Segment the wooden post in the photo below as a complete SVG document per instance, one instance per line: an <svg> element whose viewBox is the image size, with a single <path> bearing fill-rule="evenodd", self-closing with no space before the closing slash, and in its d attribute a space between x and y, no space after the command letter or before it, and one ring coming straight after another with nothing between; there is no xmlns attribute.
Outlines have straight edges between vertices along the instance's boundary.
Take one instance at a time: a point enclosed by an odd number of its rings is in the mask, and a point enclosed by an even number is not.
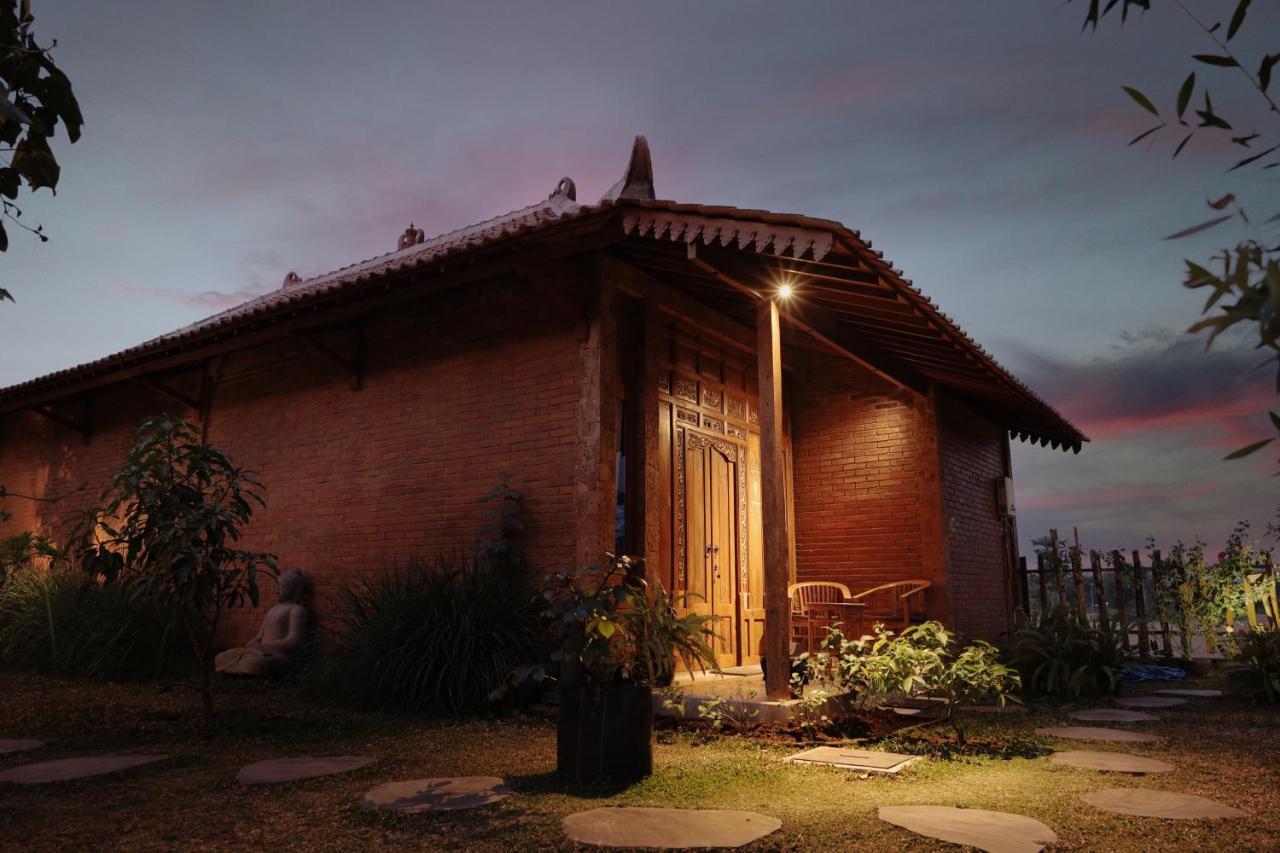
<svg viewBox="0 0 1280 853"><path fill-rule="evenodd" d="M1072 567L1074 589L1077 602L1077 611L1082 623L1088 623L1088 613L1082 565L1081 551L1079 543L1078 529L1075 533L1075 542L1070 551L1070 556Z"/></svg>
<svg viewBox="0 0 1280 853"><path fill-rule="evenodd" d="M1150 656L1150 648L1145 597L1145 589L1144 574L1139 552L1135 549L1132 553L1133 563L1133 571L1135 586L1135 611L1138 622L1139 650L1141 657L1146 658Z"/></svg>
<svg viewBox="0 0 1280 853"><path fill-rule="evenodd" d="M1024 618L1030 618L1030 605L1029 582L1028 564L1025 556L1019 556L1018 560L1020 584L1019 587L1021 608Z"/></svg>
<svg viewBox="0 0 1280 853"><path fill-rule="evenodd" d="M1118 625L1123 647L1129 649L1129 634L1127 620L1126 596L1124 586L1124 558L1120 551L1114 549L1111 553L1113 573L1115 583Z"/></svg>
<svg viewBox="0 0 1280 853"><path fill-rule="evenodd" d="M782 376L779 307L773 299L767 299L759 303L756 316L760 422L760 454L761 472L765 623L764 632L767 667L765 674L766 692L769 699L781 700L790 698L790 608L787 594L791 573L789 564L785 498L785 469L782 442Z"/></svg>
<svg viewBox="0 0 1280 853"><path fill-rule="evenodd" d="M1156 599L1155 603L1160 612L1160 626L1164 657L1172 656L1171 632L1166 608L1160 599L1160 589L1164 584L1165 568L1162 561L1160 549L1152 551L1152 568L1153 585L1156 592Z"/></svg>
<svg viewBox="0 0 1280 853"><path fill-rule="evenodd" d="M1105 593L1105 585L1103 579L1100 554L1095 550L1090 550L1090 557L1091 570L1098 607L1100 623L1109 622L1109 613Z"/></svg>
<svg viewBox="0 0 1280 853"><path fill-rule="evenodd" d="M1046 582L1046 567L1043 553L1037 553L1037 575L1038 595L1041 618L1048 612L1048 602Z"/></svg>
<svg viewBox="0 0 1280 853"><path fill-rule="evenodd" d="M1065 589L1063 569L1061 562L1061 557L1058 549L1059 541L1056 528L1050 530L1052 554L1051 557L1055 574L1056 589L1058 594L1058 605L1065 606L1067 602L1067 598Z"/></svg>

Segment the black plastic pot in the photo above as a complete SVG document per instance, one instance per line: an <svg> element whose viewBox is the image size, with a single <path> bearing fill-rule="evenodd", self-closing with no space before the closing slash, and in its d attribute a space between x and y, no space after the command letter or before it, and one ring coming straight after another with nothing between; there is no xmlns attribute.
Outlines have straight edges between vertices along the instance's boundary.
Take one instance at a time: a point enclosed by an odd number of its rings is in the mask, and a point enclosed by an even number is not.
<svg viewBox="0 0 1280 853"><path fill-rule="evenodd" d="M583 783L603 780L630 781L651 775L653 767L652 754L653 707L652 691L647 687L621 686L595 689L576 684L564 684L562 688L558 730L557 755L559 772L573 777Z"/></svg>

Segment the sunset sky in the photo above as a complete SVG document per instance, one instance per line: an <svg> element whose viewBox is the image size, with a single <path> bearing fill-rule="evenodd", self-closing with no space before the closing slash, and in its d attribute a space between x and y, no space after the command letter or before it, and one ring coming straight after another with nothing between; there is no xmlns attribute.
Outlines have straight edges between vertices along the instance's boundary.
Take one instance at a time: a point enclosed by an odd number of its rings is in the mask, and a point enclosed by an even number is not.
<svg viewBox="0 0 1280 853"><path fill-rule="evenodd" d="M432 235L528 204L571 175L583 200L594 201L620 176L634 134L648 135L660 198L796 212L839 220L861 231L971 335L1093 438L1079 456L1014 444L1022 543L1056 525L1100 549L1201 536L1216 549L1237 519L1250 519L1260 534L1278 506L1274 452L1233 463L1219 461L1227 451L1265 434L1272 375L1246 341L1228 341L1208 354L1182 331L1197 317L1202 297L1180 288L1181 257L1205 255L1239 235L1224 228L1174 245L1159 238L1207 217L1203 201L1232 190L1267 216L1263 172L1223 174L1240 154L1198 139L1174 162L1170 137L1127 149L1125 142L1151 124L1119 88L1132 83L1169 106L1196 53L1214 48L1171 8L1082 35L1083 4L1048 0L797 3L467 3L464 10L411 2L104 3L35 1L36 31L72 79L87 120L80 143L55 145L64 169L57 196L27 197L25 218L41 222L52 240L42 245L15 232L0 262L0 282L18 301L0 306L1 386L121 350L275 287L291 269L306 277L390 250L410 220ZM1231 114L1239 83L1201 66L1219 112ZM1251 32L1280 32L1280 4L1254 3ZM1198 2L1207 17L1228 15L1235 2ZM1263 45L1245 36L1232 44L1253 58ZM1278 119L1252 112L1260 130Z"/></svg>

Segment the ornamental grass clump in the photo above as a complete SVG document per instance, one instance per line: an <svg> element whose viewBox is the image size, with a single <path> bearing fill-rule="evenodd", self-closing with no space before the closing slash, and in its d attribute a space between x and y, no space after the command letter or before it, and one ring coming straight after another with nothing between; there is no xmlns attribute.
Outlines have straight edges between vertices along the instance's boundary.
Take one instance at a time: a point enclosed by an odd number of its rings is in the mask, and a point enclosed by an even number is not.
<svg viewBox="0 0 1280 853"><path fill-rule="evenodd" d="M1130 653L1124 648L1121 631L1109 619L1103 618L1097 627L1092 626L1067 605L1059 605L1036 620L1023 622L1015 631L1009 659L1021 676L1023 686L1030 692L1073 699L1103 693L1114 693L1119 686L1123 670Z"/></svg>
<svg viewBox="0 0 1280 853"><path fill-rule="evenodd" d="M0 590L0 668L10 671L105 680L156 679L183 675L190 669L190 644L177 614L149 599L133 596L121 585L88 579L58 561L47 569L25 566L10 570Z"/></svg>
<svg viewBox="0 0 1280 853"><path fill-rule="evenodd" d="M513 487L510 474L503 472L494 486L480 500L486 522L468 556L457 553L439 554L433 559L417 559L339 590L337 614L329 628L331 641L312 664L307 680L316 691L365 708L390 708L455 717L490 712L498 701L512 701L513 695L502 689L513 670L537 660L539 647L538 607L534 600L520 539L525 528L520 492Z"/></svg>
<svg viewBox="0 0 1280 853"><path fill-rule="evenodd" d="M536 607L522 577L485 562L443 555L431 560L418 560L340 590L336 617L328 626L332 643L318 658L312 676L314 686L323 693L364 708L387 708L453 716L481 713L490 709L490 695L505 681L512 670L537 658Z"/></svg>

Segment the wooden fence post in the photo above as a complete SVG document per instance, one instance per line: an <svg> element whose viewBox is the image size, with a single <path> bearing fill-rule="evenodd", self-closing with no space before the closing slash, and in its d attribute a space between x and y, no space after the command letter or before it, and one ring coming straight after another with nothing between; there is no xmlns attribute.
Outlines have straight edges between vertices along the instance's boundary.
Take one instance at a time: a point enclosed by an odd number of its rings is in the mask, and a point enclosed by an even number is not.
<svg viewBox="0 0 1280 853"><path fill-rule="evenodd" d="M1052 558L1055 573L1056 587L1058 595L1058 605L1066 606L1067 600L1061 556L1058 549L1059 541L1056 529L1051 529L1050 534L1051 538Z"/></svg>
<svg viewBox="0 0 1280 853"><path fill-rule="evenodd" d="M1025 618L1030 618L1031 613L1030 608L1028 565L1026 556L1019 556L1019 570L1020 584L1019 589L1023 613Z"/></svg>
<svg viewBox="0 0 1280 853"><path fill-rule="evenodd" d="M1117 610L1117 619L1123 648L1130 649L1127 615L1126 598L1124 586L1124 558L1119 550L1112 550L1111 555L1112 567L1115 586Z"/></svg>
<svg viewBox="0 0 1280 853"><path fill-rule="evenodd" d="M1074 588L1077 601L1077 609L1079 617L1082 622L1088 623L1088 613L1085 590L1085 584L1082 569L1082 560L1079 546L1078 544L1071 547L1070 557L1072 565Z"/></svg>
<svg viewBox="0 0 1280 853"><path fill-rule="evenodd" d="M1040 615L1043 616L1048 610L1048 604L1046 582L1046 572L1045 559L1043 553L1037 553L1037 574L1038 596L1040 608Z"/></svg>
<svg viewBox="0 0 1280 853"><path fill-rule="evenodd" d="M1150 646L1146 610L1144 574L1139 552L1135 549L1132 553L1133 561L1133 570L1135 582L1135 611L1139 624L1138 628L1139 638L1138 642L1140 655L1144 658L1150 657Z"/></svg>
<svg viewBox="0 0 1280 853"><path fill-rule="evenodd" d="M1095 550L1090 550L1090 557L1091 571L1099 610L1100 622L1106 622L1110 620L1101 566L1101 555Z"/></svg>
<svg viewBox="0 0 1280 853"><path fill-rule="evenodd" d="M1161 558L1161 553L1158 548L1152 551L1152 572L1153 584L1156 594L1156 599L1155 603L1160 613L1160 627L1163 646L1163 657L1172 657L1171 633L1165 605L1161 600L1160 591L1164 582L1165 568Z"/></svg>

